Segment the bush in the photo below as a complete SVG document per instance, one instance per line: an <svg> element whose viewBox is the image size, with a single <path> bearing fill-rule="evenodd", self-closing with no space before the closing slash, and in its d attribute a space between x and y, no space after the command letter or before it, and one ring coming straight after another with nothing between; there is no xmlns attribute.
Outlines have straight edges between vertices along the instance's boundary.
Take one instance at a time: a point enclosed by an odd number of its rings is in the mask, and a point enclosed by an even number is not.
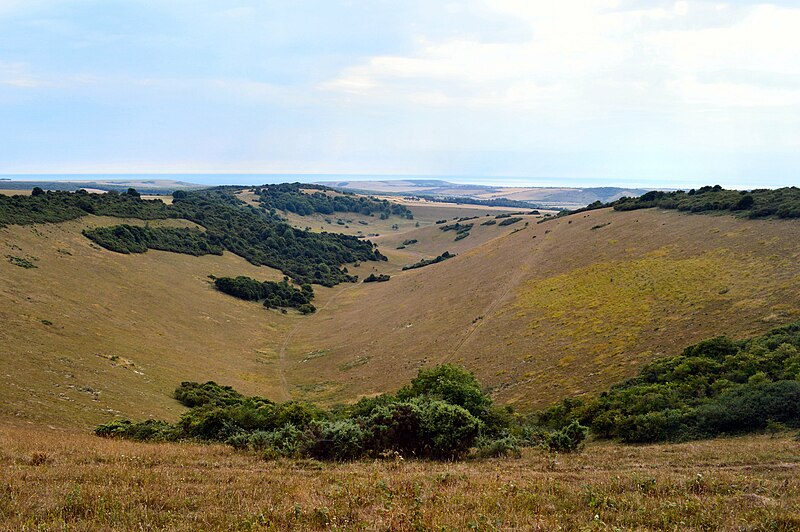
<svg viewBox="0 0 800 532"><path fill-rule="evenodd" d="M494 410L489 397L481 391L480 384L472 373L452 364L420 371L417 377L396 396L387 394L371 398L329 412L309 403L294 401L278 404L259 397L245 397L231 388L210 381L203 384L184 381L175 391L175 398L189 408L175 425L153 420L137 423L120 419L101 425L96 430L97 435L144 440L170 440L185 439L225 442L237 449L263 453L265 457L305 457L341 461L370 456L375 457L394 452L407 456L434 459L456 459L465 456L482 433L485 439L479 446L487 454L514 454L517 440L507 430L514 419L510 409Z"/></svg>
<svg viewBox="0 0 800 532"><path fill-rule="evenodd" d="M577 421L574 421L560 430L555 431L548 435L545 441L545 447L551 452L570 453L576 451L580 448L588 433L588 428L579 424Z"/></svg>
<svg viewBox="0 0 800 532"><path fill-rule="evenodd" d="M313 423L309 429L314 438L308 450L309 455L318 459L340 461L352 460L361 457L364 453L367 436L360 426L355 421L346 419L333 421L321 421Z"/></svg>
<svg viewBox="0 0 800 532"><path fill-rule="evenodd" d="M399 399L409 399L419 397L427 397L441 400L450 404L459 406L464 408L474 416L481 418L485 417L492 402L490 397L482 391L481 386L474 374L459 366L451 364L446 364L429 369L421 369L417 377L412 380L410 384L402 388L397 395Z"/></svg>
<svg viewBox="0 0 800 532"><path fill-rule="evenodd" d="M486 458L505 457L512 457L519 458L521 455L522 442L517 438L510 436L494 439L490 438L479 438L474 449L473 456L480 459Z"/></svg>
<svg viewBox="0 0 800 532"><path fill-rule="evenodd" d="M658 360L643 368L638 376L616 385L596 397L582 400L566 400L539 415L540 421L554 428L560 428L574 421L591 426L593 433L599 438L618 438L625 442L638 443L664 441L677 441L762 430L770 420L800 427L800 349L800 322L775 329L762 336L738 342L724 337L712 338L686 348L681 355Z"/></svg>
<svg viewBox="0 0 800 532"><path fill-rule="evenodd" d="M386 274L381 274L377 276L374 274L370 274L369 276L365 278L363 282L365 283L376 282L385 282L390 280L390 276Z"/></svg>
<svg viewBox="0 0 800 532"><path fill-rule="evenodd" d="M419 403L420 409L420 428L424 443L422 456L437 459L455 459L464 456L473 444L479 433L482 423L466 409L457 405L438 400L423 400Z"/></svg>

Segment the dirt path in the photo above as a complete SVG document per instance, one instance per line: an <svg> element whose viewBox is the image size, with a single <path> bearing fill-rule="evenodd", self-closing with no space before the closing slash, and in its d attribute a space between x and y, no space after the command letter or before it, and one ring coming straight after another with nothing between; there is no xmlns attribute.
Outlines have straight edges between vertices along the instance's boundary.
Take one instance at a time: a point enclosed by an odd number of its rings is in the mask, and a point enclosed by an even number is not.
<svg viewBox="0 0 800 532"><path fill-rule="evenodd" d="M278 358L278 375L280 383L281 393L280 401L285 402L291 400L291 394L288 382L286 378L285 371L286 352L290 341L295 334L305 323L306 319L299 319L297 324L288 332L281 345ZM351 284L335 293L321 308L317 309L317 315L326 310L334 300L336 300L342 293L355 287L357 284Z"/></svg>
<svg viewBox="0 0 800 532"><path fill-rule="evenodd" d="M528 264L523 264L517 273L513 274L511 278L506 283L499 295L491 301L489 305L483 310L481 319L475 320L468 328L466 333L440 362L442 364L448 363L455 357L462 347L480 327L486 320L490 318L492 313L507 296L513 288L517 286L529 269Z"/></svg>

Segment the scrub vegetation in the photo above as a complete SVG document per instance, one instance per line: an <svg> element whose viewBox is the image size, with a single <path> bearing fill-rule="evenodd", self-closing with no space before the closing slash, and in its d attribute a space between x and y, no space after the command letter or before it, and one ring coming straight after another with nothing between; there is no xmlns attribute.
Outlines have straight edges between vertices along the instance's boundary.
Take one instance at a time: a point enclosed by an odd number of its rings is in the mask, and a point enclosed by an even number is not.
<svg viewBox="0 0 800 532"><path fill-rule="evenodd" d="M29 196L0 196L0 226L11 224L21 225L72 220L90 214L144 219L148 220L174 218L189 220L207 229L204 233L187 230L136 228L127 225L88 231L85 235L110 250L123 253L143 252L147 249L156 249L199 255L209 253L218 254L224 249L240 255L255 265L266 265L280 270L298 283L311 283L329 286L358 280L342 269L342 265L359 261L386 260L369 241L335 233L314 233L290 227L273 211L247 205L235 197L237 187L219 187L198 191L176 191L173 195L173 203L168 205L158 200L143 200L133 188L125 193L90 194L83 191L73 193L36 190ZM294 197L299 202L318 196L305 194L295 187L281 193L280 198ZM367 199L366 206L384 205Z"/></svg>
<svg viewBox="0 0 800 532"><path fill-rule="evenodd" d="M600 438L616 438L629 443L688 440L772 429L800 428L800 322L775 329L760 337L737 341L724 337L713 338L688 347L679 355L658 360L644 367L638 375L590 399L568 399L543 413L540 421L553 426L563 426L576 421L590 426L594 435Z"/></svg>

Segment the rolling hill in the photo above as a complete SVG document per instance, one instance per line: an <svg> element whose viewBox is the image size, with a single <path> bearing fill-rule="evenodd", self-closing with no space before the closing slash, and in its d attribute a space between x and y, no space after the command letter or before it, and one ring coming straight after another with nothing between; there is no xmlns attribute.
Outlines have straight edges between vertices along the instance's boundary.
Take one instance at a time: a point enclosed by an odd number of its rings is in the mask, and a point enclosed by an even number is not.
<svg viewBox="0 0 800 532"><path fill-rule="evenodd" d="M215 380L244 392L276 399L310 399L332 404L395 389L423 367L445 362L462 363L490 386L495 400L525 409L544 407L564 397L596 391L635 373L646 363L706 337L726 333L740 338L800 317L800 225L795 221L743 220L728 216L700 216L652 209L626 212L603 209L545 221L540 216L524 213L516 223L500 225L505 210L436 205L409 220L341 214L351 228L380 234L371 238L389 261L346 265L362 279L371 273L391 275L387 283L345 283L329 288L315 286L317 313L309 316L275 311L216 292L209 277L245 275L266 281L283 278L278 270L254 265L227 251L221 256L195 257L160 251L123 255L100 248L81 235L83 228L143 221L91 216L61 223L0 228L0 318L4 326L0 332L0 416L10 421L68 427L88 427L117 415L174 419L180 410L169 394L183 380ZM456 241L457 231L442 231L458 215L479 217L459 223L473 225L467 236ZM446 252L457 254L452 260L404 272L402 267ZM297 226L333 228L320 217L286 216ZM194 226L185 220L162 220L150 225ZM11 258L19 258L37 267L27 269Z"/></svg>

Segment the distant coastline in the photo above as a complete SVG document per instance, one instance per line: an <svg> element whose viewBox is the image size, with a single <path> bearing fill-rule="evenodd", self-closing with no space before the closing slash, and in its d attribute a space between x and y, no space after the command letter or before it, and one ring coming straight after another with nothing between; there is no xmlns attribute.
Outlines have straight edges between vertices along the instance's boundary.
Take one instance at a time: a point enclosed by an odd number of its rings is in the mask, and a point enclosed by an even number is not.
<svg viewBox="0 0 800 532"><path fill-rule="evenodd" d="M362 173L343 174L281 173L133 173L128 174L103 173L23 174L9 173L0 175L0 180L7 182L49 182L60 181L83 182L139 182L143 183L163 181L178 182L187 186L246 185L276 184L286 182L300 182L307 183L318 182L333 183L341 181L359 181L436 180L459 184L505 187L566 187L570 188L609 187L657 189L695 188L709 184L708 179L693 180L677 179L617 179L574 177L471 176L465 175L366 174ZM722 187L738 189L763 188L775 188L787 185L777 183L771 185L721 182Z"/></svg>

